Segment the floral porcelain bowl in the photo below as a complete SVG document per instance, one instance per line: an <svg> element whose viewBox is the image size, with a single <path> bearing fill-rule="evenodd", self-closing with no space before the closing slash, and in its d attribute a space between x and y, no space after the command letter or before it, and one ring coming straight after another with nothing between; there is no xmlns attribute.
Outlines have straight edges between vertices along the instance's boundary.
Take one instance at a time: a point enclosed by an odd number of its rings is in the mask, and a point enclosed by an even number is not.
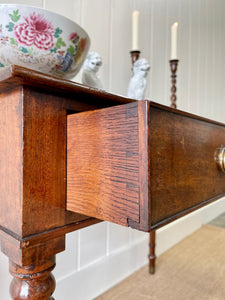
<svg viewBox="0 0 225 300"><path fill-rule="evenodd" d="M5 4L0 4L0 69L11 64L15 64L36 70L45 73L69 79L75 76L79 71L84 61L89 49L90 44L90 40L86 32L78 25L74 22L62 16L43 9L23 5Z"/></svg>

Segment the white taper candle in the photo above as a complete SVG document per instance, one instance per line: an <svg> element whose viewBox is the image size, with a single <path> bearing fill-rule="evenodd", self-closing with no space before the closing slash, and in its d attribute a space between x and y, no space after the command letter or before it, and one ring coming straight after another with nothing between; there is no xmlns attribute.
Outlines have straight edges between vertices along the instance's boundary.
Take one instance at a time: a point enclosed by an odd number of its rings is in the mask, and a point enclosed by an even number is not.
<svg viewBox="0 0 225 300"><path fill-rule="evenodd" d="M132 51L139 51L139 13L140 15L139 11L134 11L132 17Z"/></svg>
<svg viewBox="0 0 225 300"><path fill-rule="evenodd" d="M178 58L177 55L177 34L178 26L178 22L175 22L171 27L171 60L176 60Z"/></svg>

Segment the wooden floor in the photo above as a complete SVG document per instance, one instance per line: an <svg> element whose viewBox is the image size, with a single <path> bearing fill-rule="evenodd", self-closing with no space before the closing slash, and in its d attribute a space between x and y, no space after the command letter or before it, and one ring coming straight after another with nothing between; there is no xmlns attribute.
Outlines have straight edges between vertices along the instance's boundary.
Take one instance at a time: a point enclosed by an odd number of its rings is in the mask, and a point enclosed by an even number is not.
<svg viewBox="0 0 225 300"><path fill-rule="evenodd" d="M225 213L207 225L205 225L200 229L158 257L157 262L157 269L155 275L149 275L147 265L96 299L101 300L168 300L225 300L225 219Z"/></svg>

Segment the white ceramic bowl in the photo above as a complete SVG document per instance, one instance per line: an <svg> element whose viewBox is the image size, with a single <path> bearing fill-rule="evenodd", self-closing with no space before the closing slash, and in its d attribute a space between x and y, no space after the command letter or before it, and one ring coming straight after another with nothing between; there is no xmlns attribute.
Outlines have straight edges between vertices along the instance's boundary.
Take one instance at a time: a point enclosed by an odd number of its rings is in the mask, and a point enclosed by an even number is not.
<svg viewBox="0 0 225 300"><path fill-rule="evenodd" d="M76 75L80 69L88 52L90 45L90 40L87 34L79 25L63 16L54 13L43 9L23 5L5 4L0 4L0 69L11 64L15 64L36 70L41 72L58 76L68 79L70 79Z"/></svg>

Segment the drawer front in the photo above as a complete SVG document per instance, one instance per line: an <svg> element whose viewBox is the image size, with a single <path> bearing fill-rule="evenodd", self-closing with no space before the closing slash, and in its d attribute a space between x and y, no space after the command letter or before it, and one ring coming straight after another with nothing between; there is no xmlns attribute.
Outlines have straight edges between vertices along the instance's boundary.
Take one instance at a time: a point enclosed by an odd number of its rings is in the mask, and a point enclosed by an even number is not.
<svg viewBox="0 0 225 300"><path fill-rule="evenodd" d="M150 111L150 170L151 182L150 186L151 200L151 222L152 228L157 228L191 211L220 197L224 196L225 192L225 174L218 170L215 158L216 150L225 144L225 129L224 125L205 119L178 111L159 106L152 104Z"/></svg>

